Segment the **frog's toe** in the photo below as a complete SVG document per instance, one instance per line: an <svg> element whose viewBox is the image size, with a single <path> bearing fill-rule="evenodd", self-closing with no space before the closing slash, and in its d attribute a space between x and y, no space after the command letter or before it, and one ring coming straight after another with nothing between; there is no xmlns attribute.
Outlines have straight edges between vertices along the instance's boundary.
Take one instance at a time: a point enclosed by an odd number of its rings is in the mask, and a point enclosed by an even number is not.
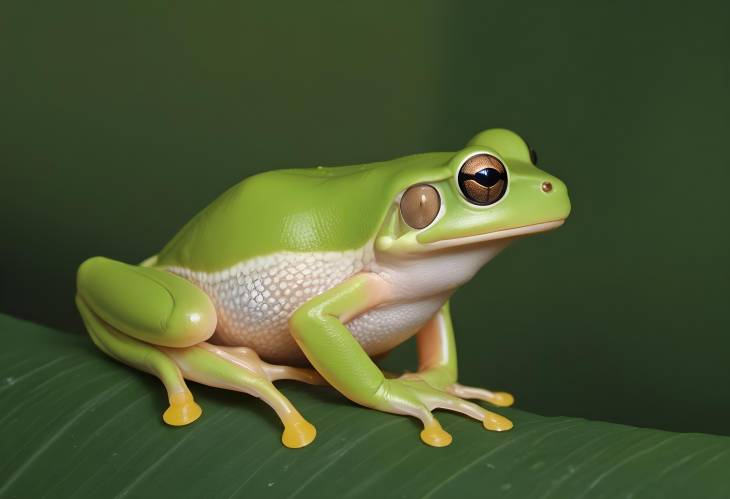
<svg viewBox="0 0 730 499"><path fill-rule="evenodd" d="M514 404L514 397L510 393L504 392L495 392L481 388L466 386L455 383L448 388L449 393L461 398L482 400L499 407L508 407Z"/></svg>
<svg viewBox="0 0 730 499"><path fill-rule="evenodd" d="M513 423L508 419L500 415L487 411L484 418L482 422L485 429L492 431L505 431L509 430L513 428Z"/></svg>
<svg viewBox="0 0 730 499"><path fill-rule="evenodd" d="M491 403L499 407L511 407L514 403L514 397L510 393L504 392L493 392L494 397L491 399Z"/></svg>
<svg viewBox="0 0 730 499"><path fill-rule="evenodd" d="M163 419L166 424L173 426L183 426L191 423L198 419L202 414L202 409L193 399L191 395L187 394L179 397L171 397L169 408L163 414Z"/></svg>
<svg viewBox="0 0 730 499"><path fill-rule="evenodd" d="M282 435L282 443L289 448L300 448L308 445L316 438L316 428L306 420L300 416L300 417L286 423L284 431Z"/></svg>
<svg viewBox="0 0 730 499"><path fill-rule="evenodd" d="M492 431L505 431L510 429L514 426L511 421L504 417L487 410L478 405L451 395L443 394L442 396L434 399L430 405L431 410L437 408L450 410L461 413L465 415L481 421L485 429Z"/></svg>
<svg viewBox="0 0 730 499"><path fill-rule="evenodd" d="M440 424L435 419L430 424L426 424L420 435L423 442L432 447L444 447L450 445L452 441L452 436L442 428Z"/></svg>

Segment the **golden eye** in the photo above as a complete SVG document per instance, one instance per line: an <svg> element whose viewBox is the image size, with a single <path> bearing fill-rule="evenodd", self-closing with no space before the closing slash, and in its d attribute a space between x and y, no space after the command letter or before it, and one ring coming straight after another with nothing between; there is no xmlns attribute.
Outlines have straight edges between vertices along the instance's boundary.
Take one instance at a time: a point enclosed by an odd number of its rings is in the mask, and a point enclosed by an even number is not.
<svg viewBox="0 0 730 499"><path fill-rule="evenodd" d="M422 184L413 186L407 189L403 195L400 202L400 209L403 220L411 227L417 229L421 229L431 224L436 217L439 211L441 202L438 191L433 187L429 185Z"/></svg>
<svg viewBox="0 0 730 499"><path fill-rule="evenodd" d="M487 154L479 154L469 158L462 166L458 175L458 182L460 190L469 201L478 205L489 205L499 200L505 193L507 186L507 174L505 166L494 156Z"/></svg>

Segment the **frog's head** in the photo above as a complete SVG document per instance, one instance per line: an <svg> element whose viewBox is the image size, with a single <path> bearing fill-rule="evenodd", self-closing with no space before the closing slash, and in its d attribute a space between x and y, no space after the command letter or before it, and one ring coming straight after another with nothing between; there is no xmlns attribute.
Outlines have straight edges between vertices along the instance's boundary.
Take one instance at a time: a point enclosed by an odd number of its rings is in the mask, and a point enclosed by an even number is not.
<svg viewBox="0 0 730 499"><path fill-rule="evenodd" d="M559 227L570 213L570 203L565 184L557 178L537 168L536 154L519 135L504 129L492 129L480 133L468 142L467 146L453 155L439 156L440 160L421 168L407 168L399 177L400 191L376 239L376 248L391 253L410 253L465 246L495 240L510 239Z"/></svg>

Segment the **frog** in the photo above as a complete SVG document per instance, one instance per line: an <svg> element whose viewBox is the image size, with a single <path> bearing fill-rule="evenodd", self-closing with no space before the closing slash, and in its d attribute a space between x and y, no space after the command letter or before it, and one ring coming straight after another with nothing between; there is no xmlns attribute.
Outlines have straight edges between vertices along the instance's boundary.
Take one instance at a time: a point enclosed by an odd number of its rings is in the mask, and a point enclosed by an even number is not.
<svg viewBox="0 0 730 499"><path fill-rule="evenodd" d="M159 251L139 264L130 264L101 256L87 258L78 269L75 302L92 342L109 357L159 378L167 392L168 405L161 417L166 424L180 427L194 422L203 414L187 385L188 381L249 394L262 400L274 410L283 425L281 441L288 448L304 448L316 438L316 429L274 384L284 379L329 386L357 405L421 421L420 440L433 447L449 446L453 439L432 413L438 409L456 412L479 421L487 431L507 431L514 426L509 419L484 407L484 402L498 408L513 405L512 394L459 383L456 344L450 309L451 296L509 244L528 235L554 230L565 222L571 210L566 184L537 167L537 154L519 134L495 127L477 134L458 151L415 154L388 161L332 167L277 169L253 175L234 185L196 215ZM379 358L415 336L419 369L399 375L381 371Z"/></svg>

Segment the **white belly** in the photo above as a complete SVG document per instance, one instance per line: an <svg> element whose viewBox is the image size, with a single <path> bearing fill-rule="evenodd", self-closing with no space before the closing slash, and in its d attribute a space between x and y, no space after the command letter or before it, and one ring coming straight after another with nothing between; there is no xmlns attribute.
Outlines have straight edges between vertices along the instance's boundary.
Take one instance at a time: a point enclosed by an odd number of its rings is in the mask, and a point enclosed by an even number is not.
<svg viewBox="0 0 730 499"><path fill-rule="evenodd" d="M349 329L368 354L373 355L387 352L412 336L430 319L434 316L448 298L448 293L410 303L401 303L374 309L351 320L347 325Z"/></svg>
<svg viewBox="0 0 730 499"><path fill-rule="evenodd" d="M215 273L196 272L180 268L167 269L200 286L214 302L218 316L218 325L211 342L233 346L245 346L254 349L262 358L273 361L300 361L305 358L289 332L288 321L293 312L305 302L342 282L351 276L363 270L370 261L365 249L345 252L326 252L309 254L281 253L254 259L227 270ZM386 352L415 334L439 309L448 296L444 294L421 300L376 308L351 320L347 326L369 356Z"/></svg>
<svg viewBox="0 0 730 499"><path fill-rule="evenodd" d="M353 335L370 356L387 352L413 335L434 316L456 287L470 279L479 268L506 246L507 241L497 240L485 246L472 246L459 251L439 252L413 259L379 255L376 262L371 247L342 252L298 253L284 252L253 259L217 273L197 272L182 268L166 269L193 282L205 291L214 303L218 317L217 329L211 341L225 345L250 347L266 360L294 362L304 360L304 356L289 332L288 322L293 312L308 300L332 288L359 272L366 271L376 273L391 286L391 304L375 308L351 320L347 325Z"/></svg>

